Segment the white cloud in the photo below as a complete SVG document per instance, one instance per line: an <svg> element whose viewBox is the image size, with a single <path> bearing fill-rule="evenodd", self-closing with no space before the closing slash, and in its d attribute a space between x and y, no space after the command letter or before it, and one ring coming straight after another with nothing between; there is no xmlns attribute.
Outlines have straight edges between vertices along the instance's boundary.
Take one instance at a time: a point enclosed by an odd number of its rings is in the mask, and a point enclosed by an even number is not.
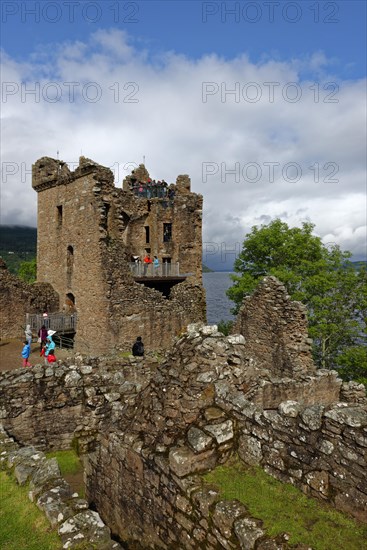
<svg viewBox="0 0 367 550"><path fill-rule="evenodd" d="M365 81L331 82L327 72L329 62L322 52L310 53L309 59L282 61L267 59L258 64L251 63L245 54L229 61L212 54L195 61L169 52L159 58L150 59L146 51L137 51L125 32L100 30L90 37L89 43L66 43L43 53L42 59L33 56L19 64L4 53L3 59L2 150L1 223L36 224L36 195L31 187L30 166L41 156L57 156L68 162L77 162L80 152L104 165L114 167L119 186L126 173L122 168L125 163L141 163L144 154L152 177L174 181L179 173L190 173L193 191L204 194L204 242L230 243L242 242L246 232L255 224L266 223L278 215L291 225L299 225L306 219L315 223L317 232L327 242L332 241L353 252L357 258L365 255L366 240L365 133ZM302 94L298 101L292 102L296 94ZM300 74L307 74L307 80L302 80ZM203 88L207 93L203 102Z"/></svg>

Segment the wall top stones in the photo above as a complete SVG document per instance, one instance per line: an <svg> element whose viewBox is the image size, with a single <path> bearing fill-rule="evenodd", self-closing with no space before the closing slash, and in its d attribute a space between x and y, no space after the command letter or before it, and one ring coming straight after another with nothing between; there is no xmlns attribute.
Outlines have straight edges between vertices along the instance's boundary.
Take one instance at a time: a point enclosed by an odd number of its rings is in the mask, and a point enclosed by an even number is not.
<svg viewBox="0 0 367 550"><path fill-rule="evenodd" d="M79 159L79 165L74 172L70 171L67 165L64 161L58 160L48 157L41 157L32 167L32 185L33 189L39 192L57 185L66 185L79 178L91 174L93 174L95 180L102 185L113 186L114 180L113 172L109 169L82 155Z"/></svg>

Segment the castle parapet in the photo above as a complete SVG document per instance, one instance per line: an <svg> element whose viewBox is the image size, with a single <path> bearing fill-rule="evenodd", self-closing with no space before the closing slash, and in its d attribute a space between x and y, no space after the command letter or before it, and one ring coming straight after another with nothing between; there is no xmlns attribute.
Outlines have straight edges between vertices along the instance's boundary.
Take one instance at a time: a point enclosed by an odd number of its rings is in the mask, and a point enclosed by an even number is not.
<svg viewBox="0 0 367 550"><path fill-rule="evenodd" d="M72 180L72 174L65 162L48 157L41 157L32 167L32 188L38 192L48 188L50 188L60 184L65 184Z"/></svg>
<svg viewBox="0 0 367 550"><path fill-rule="evenodd" d="M103 166L88 158L81 156L79 159L79 165L74 172L71 172L66 163L66 162L48 157L43 157L36 162L32 167L32 188L38 192L60 185L65 185L79 178L93 174L94 178L98 183L110 186L114 186L114 176L112 171L108 168Z"/></svg>
<svg viewBox="0 0 367 550"><path fill-rule="evenodd" d="M176 180L177 193L178 192L183 194L187 194L191 192L191 181L190 177L186 174L182 175L179 175Z"/></svg>

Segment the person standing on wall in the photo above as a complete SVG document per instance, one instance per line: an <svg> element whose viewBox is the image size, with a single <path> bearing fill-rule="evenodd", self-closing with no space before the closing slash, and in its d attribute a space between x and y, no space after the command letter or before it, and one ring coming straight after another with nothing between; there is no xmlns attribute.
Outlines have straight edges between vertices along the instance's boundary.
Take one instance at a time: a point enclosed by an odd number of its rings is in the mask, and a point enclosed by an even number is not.
<svg viewBox="0 0 367 550"><path fill-rule="evenodd" d="M133 356L140 356L140 357L144 356L144 345L142 341L142 337L140 336L138 336L134 344L133 343L132 352Z"/></svg>

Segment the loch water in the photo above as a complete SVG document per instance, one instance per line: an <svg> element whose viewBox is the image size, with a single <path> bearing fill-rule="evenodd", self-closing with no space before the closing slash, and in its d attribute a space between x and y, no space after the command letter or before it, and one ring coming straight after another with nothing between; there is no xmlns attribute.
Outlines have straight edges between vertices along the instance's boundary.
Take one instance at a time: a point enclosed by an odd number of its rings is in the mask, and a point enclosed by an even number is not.
<svg viewBox="0 0 367 550"><path fill-rule="evenodd" d="M203 273L203 284L206 291L207 313L207 320L208 324L216 324L221 320L227 321L235 319L230 310L234 307L234 303L226 296L226 291L232 284L229 272L211 272L209 273Z"/></svg>

